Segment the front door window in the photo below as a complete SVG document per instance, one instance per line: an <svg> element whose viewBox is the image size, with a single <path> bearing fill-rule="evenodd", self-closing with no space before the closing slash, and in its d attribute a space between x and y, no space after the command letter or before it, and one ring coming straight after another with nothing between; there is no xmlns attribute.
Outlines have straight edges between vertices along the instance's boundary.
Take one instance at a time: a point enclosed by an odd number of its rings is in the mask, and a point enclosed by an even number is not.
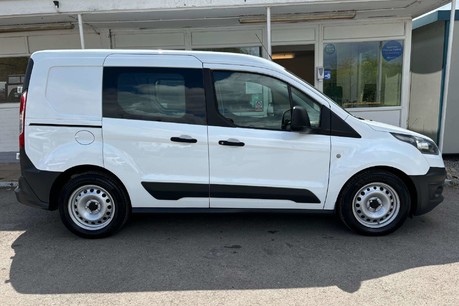
<svg viewBox="0 0 459 306"><path fill-rule="evenodd" d="M213 74L218 112L232 123L239 127L275 130L284 130L286 126L282 124L284 119L291 114L289 111L293 106L299 106L305 109L308 113L312 128L319 128L321 106L307 95L296 89L289 86L283 81L263 75L252 73L228 71L214 71Z"/></svg>

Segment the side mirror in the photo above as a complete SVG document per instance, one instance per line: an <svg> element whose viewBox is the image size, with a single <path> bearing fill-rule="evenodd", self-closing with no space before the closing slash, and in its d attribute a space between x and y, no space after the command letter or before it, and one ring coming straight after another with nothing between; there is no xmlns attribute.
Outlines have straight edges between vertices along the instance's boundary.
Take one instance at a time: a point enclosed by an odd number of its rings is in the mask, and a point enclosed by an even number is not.
<svg viewBox="0 0 459 306"><path fill-rule="evenodd" d="M303 131L307 130L311 128L310 120L307 111L303 108L298 106L294 106L292 110L291 125L291 130L294 131Z"/></svg>

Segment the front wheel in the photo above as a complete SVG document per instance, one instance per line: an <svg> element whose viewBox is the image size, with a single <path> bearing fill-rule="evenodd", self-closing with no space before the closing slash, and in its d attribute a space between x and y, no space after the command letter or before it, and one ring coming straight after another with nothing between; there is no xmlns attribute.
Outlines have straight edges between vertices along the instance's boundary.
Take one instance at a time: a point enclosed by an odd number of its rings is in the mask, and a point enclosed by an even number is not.
<svg viewBox="0 0 459 306"><path fill-rule="evenodd" d="M64 185L59 196L59 210L61 218L65 226L76 235L87 238L100 238L109 236L119 230L127 220L130 213L130 209L129 200L123 188L113 180L99 173L91 172L74 176Z"/></svg>
<svg viewBox="0 0 459 306"><path fill-rule="evenodd" d="M408 189L402 179L390 172L384 171L374 171L372 172L365 172L354 177L346 184L342 191L338 200L337 207L338 213L342 221L351 229L361 234L368 235L386 235L396 230L403 224L407 217L410 209L411 203L410 195Z"/></svg>

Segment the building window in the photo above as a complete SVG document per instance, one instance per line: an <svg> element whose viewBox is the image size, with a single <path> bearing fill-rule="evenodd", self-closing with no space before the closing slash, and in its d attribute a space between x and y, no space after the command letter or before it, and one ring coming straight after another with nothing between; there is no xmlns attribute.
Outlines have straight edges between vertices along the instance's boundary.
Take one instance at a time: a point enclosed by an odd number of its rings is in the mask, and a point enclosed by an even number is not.
<svg viewBox="0 0 459 306"><path fill-rule="evenodd" d="M403 53L403 41L395 40L389 41L362 42L344 43L329 43L324 45L324 93L341 105L346 108L369 107L396 106L400 106L401 100L402 73Z"/></svg>
<svg viewBox="0 0 459 306"><path fill-rule="evenodd" d="M11 58L0 58L0 103L11 102L20 102L21 91L19 87L22 87L24 79L25 72L27 67L28 59L27 57L15 57Z"/></svg>

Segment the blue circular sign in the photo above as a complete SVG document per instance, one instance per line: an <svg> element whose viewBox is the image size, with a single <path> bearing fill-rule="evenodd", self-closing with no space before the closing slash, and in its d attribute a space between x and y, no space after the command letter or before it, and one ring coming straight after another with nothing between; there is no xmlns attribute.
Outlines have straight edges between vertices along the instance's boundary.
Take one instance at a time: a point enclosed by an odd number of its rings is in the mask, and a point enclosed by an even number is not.
<svg viewBox="0 0 459 306"><path fill-rule="evenodd" d="M324 49L325 53L329 55L333 54L334 52L335 54L336 49L334 45L332 44L327 44Z"/></svg>
<svg viewBox="0 0 459 306"><path fill-rule="evenodd" d="M392 40L394 41L389 41L385 43L382 49L382 54L383 58L387 61L390 61L399 57L403 54L403 47L400 42L396 41Z"/></svg>

